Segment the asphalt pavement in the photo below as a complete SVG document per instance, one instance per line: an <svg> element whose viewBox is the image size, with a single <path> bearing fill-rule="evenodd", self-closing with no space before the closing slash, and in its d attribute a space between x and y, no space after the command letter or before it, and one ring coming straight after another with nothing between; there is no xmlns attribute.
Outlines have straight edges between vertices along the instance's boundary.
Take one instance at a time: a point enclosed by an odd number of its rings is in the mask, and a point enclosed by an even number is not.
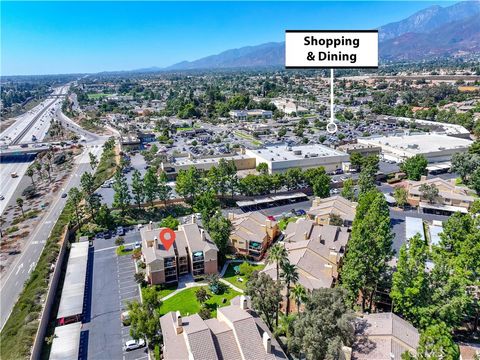
<svg viewBox="0 0 480 360"><path fill-rule="evenodd" d="M91 172L88 153L90 150L100 156L103 140L99 140L98 146L93 148L92 144L86 147L84 152L76 159L76 165L72 170L71 174L62 188L57 194L56 198L48 208L47 212L42 218L35 229L30 236L20 256L5 273L0 280L1 287L0 296L0 301L2 309L0 316L0 328L3 328L23 287L31 272L34 269L42 251L45 243L50 234L52 229L63 209L68 198L60 198L62 193L67 193L69 189L79 185L81 175L85 172Z"/></svg>

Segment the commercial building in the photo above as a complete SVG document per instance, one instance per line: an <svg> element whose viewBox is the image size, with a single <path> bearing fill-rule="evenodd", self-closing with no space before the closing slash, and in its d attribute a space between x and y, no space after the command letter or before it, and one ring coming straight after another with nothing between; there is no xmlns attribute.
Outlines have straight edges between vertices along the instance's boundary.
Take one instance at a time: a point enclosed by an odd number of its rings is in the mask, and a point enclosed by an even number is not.
<svg viewBox="0 0 480 360"><path fill-rule="evenodd" d="M270 220L268 217L257 211L241 214L228 213L228 218L231 222L233 228L229 240L229 245L232 252L250 257L253 261L258 261L262 259L266 251L272 242L279 234L279 229L276 221Z"/></svg>
<svg viewBox="0 0 480 360"><path fill-rule="evenodd" d="M423 175L420 181L415 181L407 180L397 185L398 186L402 186L408 191L407 199L408 203L412 206L418 207L420 212L448 215L458 212L467 213L475 198L469 195L466 188L455 185L455 179L449 181L439 178L427 179ZM433 199L427 199L424 192L422 190L422 186L433 186L438 189L438 195Z"/></svg>
<svg viewBox="0 0 480 360"><path fill-rule="evenodd" d="M57 324L62 325L77 322L82 320L84 304L89 248L89 242L80 242L76 243L72 243L62 290L59 307L57 315Z"/></svg>
<svg viewBox="0 0 480 360"><path fill-rule="evenodd" d="M269 173L281 173L291 168L300 168L304 170L310 168L314 168L323 166L327 172L334 171L338 169L342 169L342 163L349 161L349 155L343 152L321 145L318 144L314 145L302 145L296 146L276 145L254 150L248 148L245 152L246 156L256 159L256 165L262 163L266 163L268 167Z"/></svg>
<svg viewBox="0 0 480 360"><path fill-rule="evenodd" d="M328 198L315 198L312 203L312 206L307 213L308 218L315 221L317 224L326 225L331 224L332 218L339 217L343 222L343 226L351 226L355 217L357 204L346 199L341 196L333 196Z"/></svg>
<svg viewBox="0 0 480 360"><path fill-rule="evenodd" d="M419 343L419 332L415 327L405 320L392 313L376 313L365 315L356 321L356 337L352 349L352 360L363 360L382 359L398 360L402 359L402 354L409 351L412 355L416 355L416 351Z"/></svg>
<svg viewBox="0 0 480 360"><path fill-rule="evenodd" d="M314 221L307 219L299 219L295 222L289 223L285 231L285 236L284 245L287 251L290 263L296 265L299 276L299 283L307 289L310 290L321 288L329 288L334 285L338 277L338 269L340 265L346 249L350 234L348 228L329 225L318 225ZM276 281L276 268L275 264L269 264L263 271Z"/></svg>
<svg viewBox="0 0 480 360"><path fill-rule="evenodd" d="M250 110L233 110L229 112L230 117L235 120L245 121L251 119L271 119L273 114L272 111L259 109L252 109Z"/></svg>
<svg viewBox="0 0 480 360"><path fill-rule="evenodd" d="M216 246L211 240L206 231L198 226L194 221L195 218L192 215L192 223L180 225L177 231L175 231L175 243L167 250L159 239L159 234L162 228L153 228L152 224L142 228L140 232L142 240L142 258L146 265L146 273L147 281L151 284L166 284L177 283L180 276L186 274L190 273L196 278L200 278L206 275L218 272L217 254L218 250Z"/></svg>
<svg viewBox="0 0 480 360"><path fill-rule="evenodd" d="M392 160L399 163L410 157L417 155L421 155L425 156L429 163L450 161L453 154L461 152L465 152L472 142L466 139L448 136L441 134L420 134L416 135L389 136L362 138L358 139L358 143L376 146L381 146L383 157L387 160Z"/></svg>
<svg viewBox="0 0 480 360"><path fill-rule="evenodd" d="M230 306L218 308L216 318L204 320L197 314L184 317L178 312L169 312L160 318L163 338L163 359L167 360L188 359L192 360L217 359L253 359L264 360L287 359L287 357L273 336L264 322L250 307L250 299L242 295L233 299Z"/></svg>
<svg viewBox="0 0 480 360"><path fill-rule="evenodd" d="M351 143L347 144L341 145L337 147L337 150L344 152L350 155L354 153L358 153L364 156L376 155L380 155L382 150L383 149L379 146L369 144L359 143Z"/></svg>

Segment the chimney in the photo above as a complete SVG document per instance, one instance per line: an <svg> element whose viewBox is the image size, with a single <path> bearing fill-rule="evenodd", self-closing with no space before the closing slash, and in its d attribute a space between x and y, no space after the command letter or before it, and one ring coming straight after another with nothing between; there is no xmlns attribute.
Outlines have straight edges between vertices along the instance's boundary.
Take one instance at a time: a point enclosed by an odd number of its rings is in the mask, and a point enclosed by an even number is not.
<svg viewBox="0 0 480 360"><path fill-rule="evenodd" d="M306 232L304 232L304 240L308 240L308 233Z"/></svg>
<svg viewBox="0 0 480 360"><path fill-rule="evenodd" d="M263 343L266 353L270 354L271 352L271 338L265 330L262 337Z"/></svg>
<svg viewBox="0 0 480 360"><path fill-rule="evenodd" d="M352 353L352 349L351 347L343 346L342 345L342 350L344 354L345 358L345 360L351 360Z"/></svg>
<svg viewBox="0 0 480 360"><path fill-rule="evenodd" d="M247 310L249 308L248 305L248 299L245 295L241 295L240 298L240 308L243 310Z"/></svg>
<svg viewBox="0 0 480 360"><path fill-rule="evenodd" d="M272 223L270 219L267 219L266 222L266 227L267 229L271 229L272 227Z"/></svg>
<svg viewBox="0 0 480 360"><path fill-rule="evenodd" d="M191 222L192 224L196 223L196 218L195 214L192 214L191 217Z"/></svg>
<svg viewBox="0 0 480 360"><path fill-rule="evenodd" d="M179 311L177 311L176 314L176 333L179 334L183 332L183 328L182 324L183 324L181 315Z"/></svg>
<svg viewBox="0 0 480 360"><path fill-rule="evenodd" d="M420 181L426 181L427 179L428 178L424 175L422 175Z"/></svg>
<svg viewBox="0 0 480 360"><path fill-rule="evenodd" d="M148 226L148 230L152 230L152 227L153 221L150 221Z"/></svg>
<svg viewBox="0 0 480 360"><path fill-rule="evenodd" d="M204 229L200 229L201 240L204 241L206 240L205 234L205 230Z"/></svg>
<svg viewBox="0 0 480 360"><path fill-rule="evenodd" d="M228 213L228 219L231 221L235 219L235 214L233 213Z"/></svg>
<svg viewBox="0 0 480 360"><path fill-rule="evenodd" d="M159 246L158 239L155 235L154 239L154 243L153 241L155 249L158 249Z"/></svg>

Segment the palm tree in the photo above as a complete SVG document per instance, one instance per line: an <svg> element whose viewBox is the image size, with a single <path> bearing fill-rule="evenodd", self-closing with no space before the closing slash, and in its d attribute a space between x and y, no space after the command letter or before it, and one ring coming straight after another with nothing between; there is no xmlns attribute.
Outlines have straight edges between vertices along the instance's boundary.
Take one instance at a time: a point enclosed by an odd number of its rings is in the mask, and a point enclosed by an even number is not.
<svg viewBox="0 0 480 360"><path fill-rule="evenodd" d="M33 178L34 176L34 171L32 166L29 166L26 172L27 173L25 174L31 178L32 185L35 187L36 187L36 185Z"/></svg>
<svg viewBox="0 0 480 360"><path fill-rule="evenodd" d="M34 167L35 169L38 173L39 178L42 178L42 164L40 162L37 161L34 163Z"/></svg>
<svg viewBox="0 0 480 360"><path fill-rule="evenodd" d="M293 282L294 284L298 282L299 276L295 265L291 264L288 262L284 262L282 265L282 277L285 283L287 292L286 296L287 300L286 309L286 315L288 316L289 312L290 302L290 286Z"/></svg>
<svg viewBox="0 0 480 360"><path fill-rule="evenodd" d="M267 260L267 264L271 264L276 263L276 275L277 285L281 284L280 283L280 273L279 275L280 265L288 260L288 253L284 245L278 243L273 245L268 252L266 262ZM278 326L278 315L279 309L277 305L276 318L276 326Z"/></svg>
<svg viewBox="0 0 480 360"><path fill-rule="evenodd" d="M307 293L306 290L302 285L297 283L292 287L291 292L291 298L294 299L295 303L296 303L297 311L299 311L301 303L306 301L307 297Z"/></svg>
<svg viewBox="0 0 480 360"><path fill-rule="evenodd" d="M19 198L16 199L17 206L20 208L22 213L22 217L26 216L24 214L23 203L24 205L24 203L23 199L19 197Z"/></svg>

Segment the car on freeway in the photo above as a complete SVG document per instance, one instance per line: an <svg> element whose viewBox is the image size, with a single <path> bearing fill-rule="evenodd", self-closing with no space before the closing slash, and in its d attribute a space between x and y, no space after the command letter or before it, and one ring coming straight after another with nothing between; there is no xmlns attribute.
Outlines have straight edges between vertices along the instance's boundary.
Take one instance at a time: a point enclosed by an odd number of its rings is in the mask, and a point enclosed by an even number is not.
<svg viewBox="0 0 480 360"><path fill-rule="evenodd" d="M0 201L5 199L3 195L0 195Z"/></svg>
<svg viewBox="0 0 480 360"><path fill-rule="evenodd" d="M145 346L145 340L143 339L134 340L132 339L133 340L128 340L125 344L123 348L124 351L130 351L135 350L141 348Z"/></svg>
<svg viewBox="0 0 480 360"><path fill-rule="evenodd" d="M67 197L67 193L63 193L61 196L61 198L66 198Z"/></svg>

